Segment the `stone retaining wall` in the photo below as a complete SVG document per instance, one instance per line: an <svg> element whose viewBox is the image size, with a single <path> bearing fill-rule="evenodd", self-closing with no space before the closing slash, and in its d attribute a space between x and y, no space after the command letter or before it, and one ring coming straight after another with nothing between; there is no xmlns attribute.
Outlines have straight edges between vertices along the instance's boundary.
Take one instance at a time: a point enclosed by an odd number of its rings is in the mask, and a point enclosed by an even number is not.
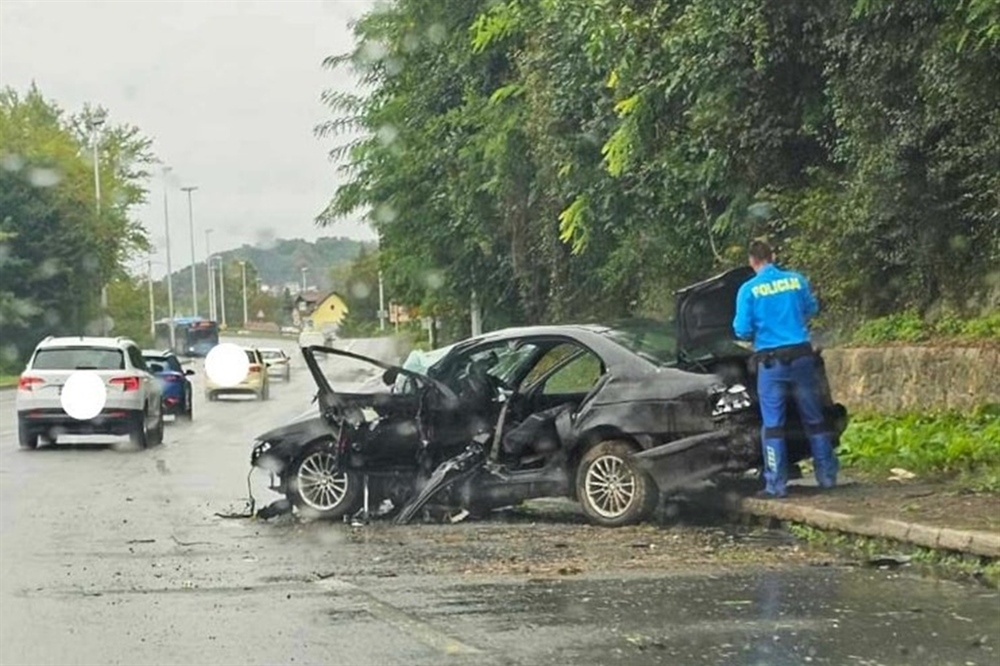
<svg viewBox="0 0 1000 666"><path fill-rule="evenodd" d="M972 348L883 347L879 348L848 348L828 349L823 352L834 398L843 403L852 411L894 413L907 411L966 410L985 403L1000 403L1000 349Z"/></svg>

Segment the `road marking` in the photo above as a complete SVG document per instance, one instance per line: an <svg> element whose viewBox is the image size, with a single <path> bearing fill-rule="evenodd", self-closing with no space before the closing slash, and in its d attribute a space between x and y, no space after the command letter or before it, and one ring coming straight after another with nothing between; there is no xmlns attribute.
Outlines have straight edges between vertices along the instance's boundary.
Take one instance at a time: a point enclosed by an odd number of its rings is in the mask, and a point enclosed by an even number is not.
<svg viewBox="0 0 1000 666"><path fill-rule="evenodd" d="M365 605L367 611L374 617L390 624L428 646L447 655L481 654L482 650L464 643L442 632L426 622L393 605L379 599L372 594L353 584L343 580L328 578L317 581L317 585L330 592L345 593L359 598Z"/></svg>

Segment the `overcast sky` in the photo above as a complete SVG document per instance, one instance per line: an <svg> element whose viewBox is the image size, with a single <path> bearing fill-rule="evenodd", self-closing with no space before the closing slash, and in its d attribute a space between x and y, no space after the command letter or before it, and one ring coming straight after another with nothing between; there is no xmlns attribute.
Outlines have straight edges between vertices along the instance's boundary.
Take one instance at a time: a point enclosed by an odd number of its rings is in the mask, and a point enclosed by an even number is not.
<svg viewBox="0 0 1000 666"><path fill-rule="evenodd" d="M330 116L318 99L326 87L353 88L351 75L322 69L322 58L353 48L348 22L374 5L373 0L1 0L0 5L0 84L24 91L34 80L43 94L71 112L88 102L108 108L110 122L133 123L154 140L154 152L174 170L168 182L172 262L174 270L191 263L187 197L178 187L194 184L195 242L199 262L205 258L205 229L212 227L211 250L228 249L269 237L313 239L322 235L374 238L365 224L348 220L321 230L313 221L334 191L338 179L326 153L335 144L314 138L313 127ZM155 273L165 271L163 180L151 180L150 204L136 211L157 246Z"/></svg>

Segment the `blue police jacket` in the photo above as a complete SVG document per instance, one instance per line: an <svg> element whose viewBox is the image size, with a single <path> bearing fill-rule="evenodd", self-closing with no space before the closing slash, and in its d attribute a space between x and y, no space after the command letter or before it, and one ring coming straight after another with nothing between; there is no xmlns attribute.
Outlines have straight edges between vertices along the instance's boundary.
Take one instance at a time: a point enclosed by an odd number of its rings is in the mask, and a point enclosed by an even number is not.
<svg viewBox="0 0 1000 666"><path fill-rule="evenodd" d="M799 273L783 270L773 264L768 264L753 278L742 285L738 291L735 317L733 323L734 332L739 339L752 340L754 349L760 351L809 342L810 338L807 321L819 311L819 305L806 278Z"/></svg>

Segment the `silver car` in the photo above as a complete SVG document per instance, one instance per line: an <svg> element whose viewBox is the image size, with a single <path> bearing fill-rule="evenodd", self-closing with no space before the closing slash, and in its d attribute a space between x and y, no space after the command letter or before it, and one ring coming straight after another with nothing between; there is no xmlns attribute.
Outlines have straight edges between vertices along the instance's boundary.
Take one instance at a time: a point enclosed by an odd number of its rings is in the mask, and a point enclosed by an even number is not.
<svg viewBox="0 0 1000 666"><path fill-rule="evenodd" d="M290 380L290 365L291 359L283 349L277 348L265 348L263 347L259 349L267 367L267 371L269 375L282 377L286 382Z"/></svg>
<svg viewBox="0 0 1000 666"><path fill-rule="evenodd" d="M40 437L54 444L60 434L95 434L128 435L132 444L142 448L162 441L164 424L161 403L161 388L154 376L148 372L140 349L132 340L125 338L79 337L50 337L38 344L19 380L16 403L20 447L26 449L36 449ZM69 378L77 372L93 373L103 382L106 396L100 411L91 418L77 418L66 412L62 396L63 388Z"/></svg>

